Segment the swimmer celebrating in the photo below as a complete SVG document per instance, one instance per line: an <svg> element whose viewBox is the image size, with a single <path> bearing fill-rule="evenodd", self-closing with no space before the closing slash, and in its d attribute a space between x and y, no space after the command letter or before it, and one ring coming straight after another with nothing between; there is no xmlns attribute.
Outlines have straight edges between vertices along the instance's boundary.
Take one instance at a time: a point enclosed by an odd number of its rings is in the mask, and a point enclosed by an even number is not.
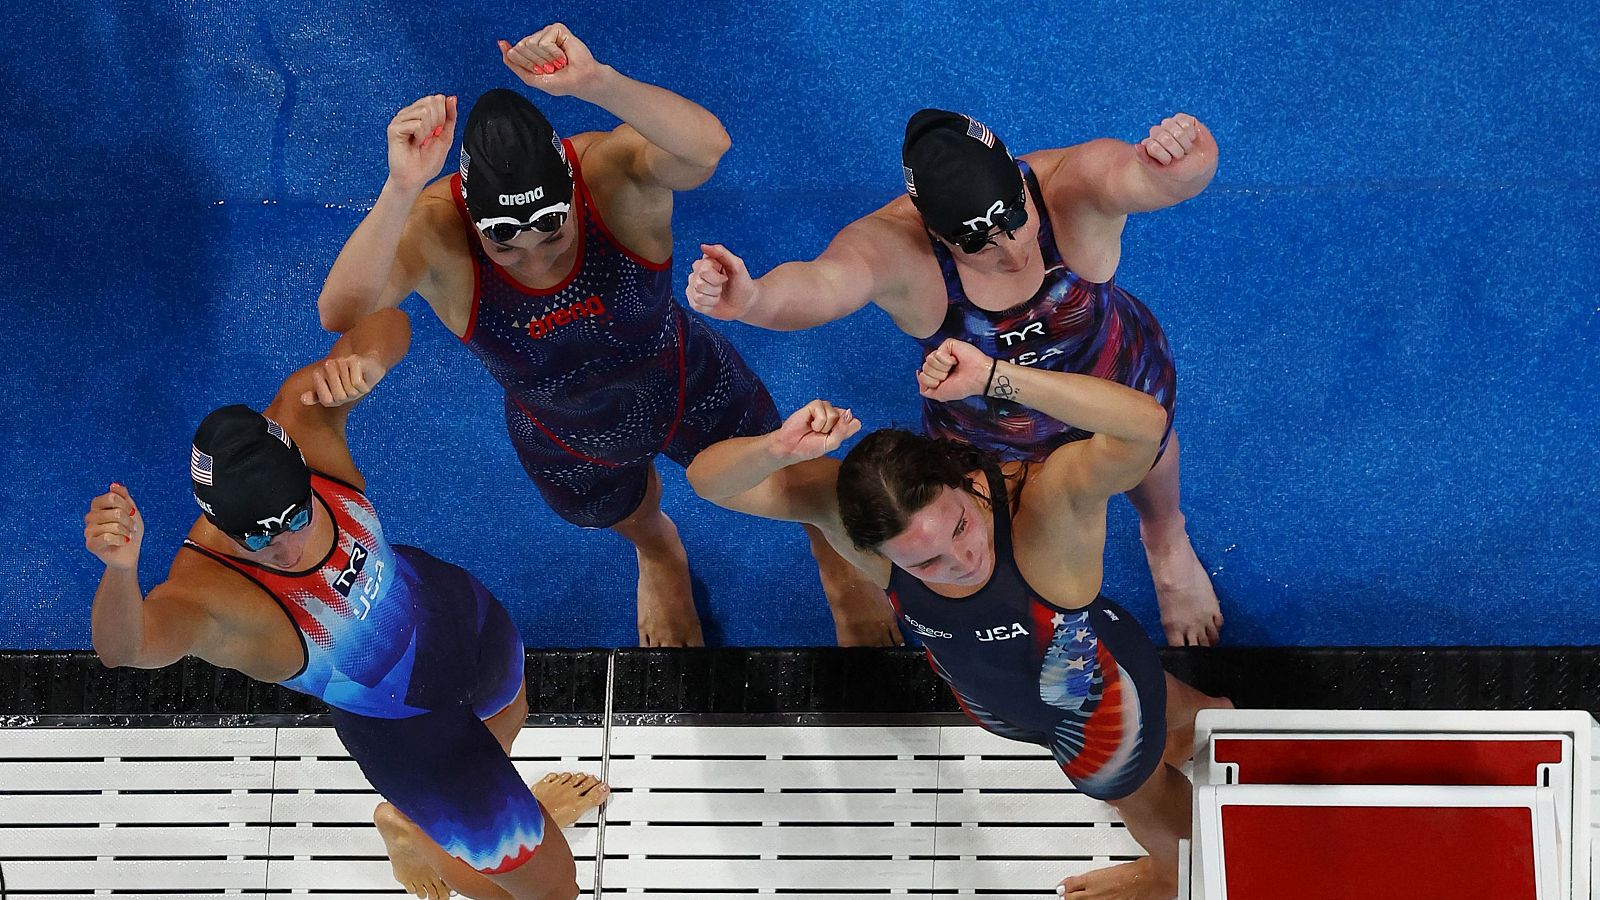
<svg viewBox="0 0 1600 900"><path fill-rule="evenodd" d="M431 182L446 161L456 126L456 98L426 96L398 112L388 127L389 177L373 208L349 239L331 270L318 303L323 326L341 332L371 310L398 305L415 290L444 324L478 357L503 388L506 428L526 472L555 514L579 527L611 529L634 545L638 565L637 612L639 642L645 646L701 645L704 637L692 600L688 559L675 525L660 507L661 485L654 461L660 453L686 466L702 448L723 438L769 432L780 420L767 389L726 339L671 299L673 192L693 189L710 178L731 142L712 113L671 91L629 78L595 59L586 45L561 24L553 24L515 43L500 42L501 61L527 85L553 96L573 96L604 108L625 123L608 132L585 132L562 139L537 107L515 91L499 89L481 95L466 118L457 173ZM842 645L898 643L888 602L812 531L811 544Z"/></svg>
<svg viewBox="0 0 1600 900"><path fill-rule="evenodd" d="M405 314L388 309L362 319L335 343L328 356L289 375L263 414L237 404L211 412L196 430L190 455L191 488L201 511L163 581L145 594L137 581L144 522L128 489L119 484L93 500L85 519L85 544L106 566L92 606L92 646L107 667L161 668L187 655L319 698L330 706L333 727L367 779L385 799L374 815L399 882L419 897L441 900L452 890L471 897L567 900L578 896L572 854L560 830L605 799L609 789L593 777L563 773L526 786L507 756L528 712L523 675L524 645L506 610L471 574L412 547L389 543L346 442L347 415L405 353L411 332Z"/></svg>
<svg viewBox="0 0 1600 900"><path fill-rule="evenodd" d="M922 636L930 663L975 722L1002 737L1047 746L1076 788L1115 807L1148 857L1063 880L1060 890L1073 900L1167 900L1176 894L1178 841L1190 831L1190 784L1177 768L1192 746L1194 717L1200 708L1230 706L1227 701L1205 696L1164 673L1154 646L1133 616L1100 594L1107 500L1145 477L1167 430L1167 411L1151 396L1107 380L996 361L971 345L950 339L927 356L918 377L921 396L942 403L983 396L1021 405L1092 433L1092 438L1060 445L1042 460L1002 462L991 452L958 442L887 429L868 434L841 462L825 457L861 427L849 412L820 399L799 410L769 435L728 440L707 449L689 468L690 482L702 496L725 507L768 518L811 523L886 590L906 626Z"/></svg>
<svg viewBox="0 0 1600 900"><path fill-rule="evenodd" d="M780 330L810 328L848 315L873 300L929 354L953 337L976 346L992 357L1030 367L1098 376L1144 391L1165 406L1169 422L1155 466L1130 488L1169 643L1209 645L1217 641L1222 618L1213 587L1190 542L1180 507L1178 441L1171 428L1177 378L1167 340L1152 312L1114 281L1122 249L1121 235L1129 214L1169 207L1200 194L1215 173L1218 149L1205 125L1185 113L1166 118L1136 145L1108 138L1013 158L997 135L969 116L926 108L908 120L902 154L906 194L842 229L817 260L783 264L754 280L741 260L721 245L705 245L687 280L690 305L709 316ZM957 401L923 400L924 433L963 441L1009 460L1039 461L1064 443L1087 438L1086 425L1065 423L1005 398L974 396Z"/></svg>

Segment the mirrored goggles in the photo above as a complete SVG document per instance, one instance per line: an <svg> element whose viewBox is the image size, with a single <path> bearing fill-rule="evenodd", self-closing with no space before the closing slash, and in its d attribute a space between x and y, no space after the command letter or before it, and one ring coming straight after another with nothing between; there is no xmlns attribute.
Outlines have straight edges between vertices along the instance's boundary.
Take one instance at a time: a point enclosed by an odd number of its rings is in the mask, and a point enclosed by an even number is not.
<svg viewBox="0 0 1600 900"><path fill-rule="evenodd" d="M1026 224L1029 217L1022 197L1018 197L1014 205L1006 208L993 217L992 224L988 227L946 236L946 240L968 254L978 253L994 242L995 238L1002 232L1011 237Z"/></svg>

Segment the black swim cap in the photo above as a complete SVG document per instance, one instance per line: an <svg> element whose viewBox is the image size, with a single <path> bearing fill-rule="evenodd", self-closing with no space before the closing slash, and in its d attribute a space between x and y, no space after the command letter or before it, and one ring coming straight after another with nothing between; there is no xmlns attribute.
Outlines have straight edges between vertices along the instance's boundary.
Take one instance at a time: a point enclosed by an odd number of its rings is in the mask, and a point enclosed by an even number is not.
<svg viewBox="0 0 1600 900"><path fill-rule="evenodd" d="M520 94L509 89L494 89L480 96L468 115L460 153L461 192L474 224L498 221L525 223L552 212L569 213L574 188L572 170L556 131L534 105Z"/></svg>
<svg viewBox="0 0 1600 900"><path fill-rule="evenodd" d="M290 437L278 423L241 404L216 409L203 420L193 438L190 470L193 495L207 519L228 535L237 535L260 530L291 506L307 501L311 497L310 470Z"/></svg>
<svg viewBox="0 0 1600 900"><path fill-rule="evenodd" d="M1023 183L1019 169L1003 142L985 126L967 115L936 109L922 109L908 120L902 151L903 170L908 194L930 230L942 237L993 228L999 211L1015 205L1022 195Z"/></svg>

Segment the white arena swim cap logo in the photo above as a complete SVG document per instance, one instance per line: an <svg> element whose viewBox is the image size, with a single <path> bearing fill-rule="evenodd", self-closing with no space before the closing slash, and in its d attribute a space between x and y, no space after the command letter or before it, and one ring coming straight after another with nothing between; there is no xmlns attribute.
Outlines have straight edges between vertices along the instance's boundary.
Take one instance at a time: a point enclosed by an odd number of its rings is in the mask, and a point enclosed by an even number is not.
<svg viewBox="0 0 1600 900"><path fill-rule="evenodd" d="M499 203L506 206L515 205L523 205L540 200L544 197L544 190L542 186L529 191L516 194L499 194L498 199Z"/></svg>
<svg viewBox="0 0 1600 900"><path fill-rule="evenodd" d="M975 231L979 229L980 223L986 231L994 227L994 218L1005 210L1005 201L996 199L990 206L985 215L967 220L963 223L971 230Z"/></svg>

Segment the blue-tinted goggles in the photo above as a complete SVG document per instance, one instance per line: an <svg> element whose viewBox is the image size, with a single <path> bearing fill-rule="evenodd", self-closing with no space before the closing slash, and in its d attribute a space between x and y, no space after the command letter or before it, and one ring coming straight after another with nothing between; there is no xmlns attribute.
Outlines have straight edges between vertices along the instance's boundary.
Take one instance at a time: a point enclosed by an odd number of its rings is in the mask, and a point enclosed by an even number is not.
<svg viewBox="0 0 1600 900"><path fill-rule="evenodd" d="M311 503L309 499L286 509L280 514L261 521L263 529L229 535L253 552L259 552L269 546L276 537L286 532L298 532L307 527L311 520Z"/></svg>

